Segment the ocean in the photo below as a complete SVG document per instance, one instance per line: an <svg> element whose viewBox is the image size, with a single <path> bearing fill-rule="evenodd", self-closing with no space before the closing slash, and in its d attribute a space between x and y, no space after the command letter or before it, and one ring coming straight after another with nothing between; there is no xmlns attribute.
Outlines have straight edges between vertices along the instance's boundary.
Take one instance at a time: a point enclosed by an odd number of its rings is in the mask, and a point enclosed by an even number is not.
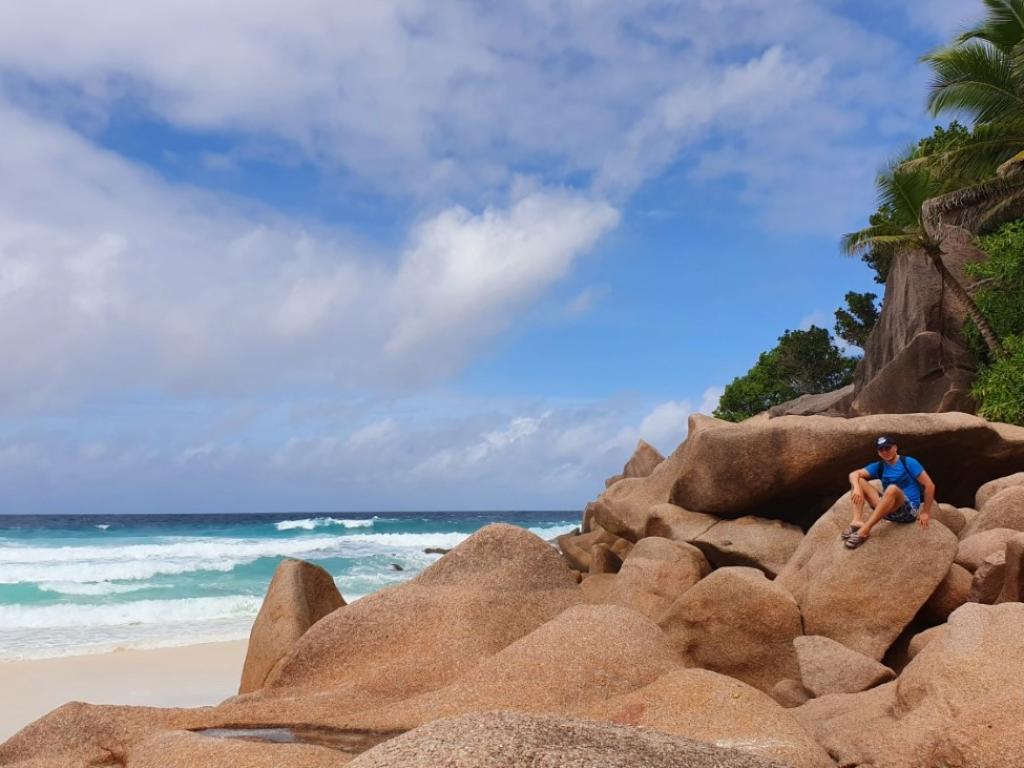
<svg viewBox="0 0 1024 768"><path fill-rule="evenodd" d="M274 570L284 556L312 561L330 572L347 602L412 578L440 556L423 551L427 548L452 548L484 525L501 521L521 526L548 540L578 526L579 514L568 512L431 512L417 513L23 516L0 516L0 660L43 658L103 652L126 648L153 648L247 638Z"/></svg>

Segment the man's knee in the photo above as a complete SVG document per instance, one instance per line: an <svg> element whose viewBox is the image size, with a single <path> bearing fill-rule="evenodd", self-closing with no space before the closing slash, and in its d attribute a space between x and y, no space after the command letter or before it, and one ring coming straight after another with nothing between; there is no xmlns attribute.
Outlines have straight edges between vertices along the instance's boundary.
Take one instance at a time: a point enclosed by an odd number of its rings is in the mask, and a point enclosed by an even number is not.
<svg viewBox="0 0 1024 768"><path fill-rule="evenodd" d="M890 485L885 490L883 494L883 498L888 498L901 503L904 497L902 490L896 485Z"/></svg>

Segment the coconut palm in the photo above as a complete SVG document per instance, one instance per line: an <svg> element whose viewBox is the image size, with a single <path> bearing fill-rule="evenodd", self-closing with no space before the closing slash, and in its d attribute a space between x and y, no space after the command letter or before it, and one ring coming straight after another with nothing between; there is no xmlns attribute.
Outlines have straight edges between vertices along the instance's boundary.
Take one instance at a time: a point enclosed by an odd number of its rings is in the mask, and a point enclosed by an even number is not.
<svg viewBox="0 0 1024 768"><path fill-rule="evenodd" d="M933 116L951 112L967 113L975 126L973 137L957 146L948 148L927 160L941 175L975 181L991 176L1001 166L1010 162L1006 169L1021 170L1019 161L1024 160L1024 0L983 0L988 12L982 21L956 38L951 44L923 57L933 70L928 106Z"/></svg>
<svg viewBox="0 0 1024 768"><path fill-rule="evenodd" d="M844 235L840 246L847 255L859 255L871 249L896 259L912 251L920 251L927 256L941 277L943 283L963 306L968 315L975 324L991 354L996 358L1003 357L1003 349L990 324L966 289L947 268L943 259L943 244L928 233L924 220L924 204L945 192L944 182L925 166L911 166L901 163L894 163L878 175L876 181L879 209L886 211L886 216L865 229Z"/></svg>
<svg viewBox="0 0 1024 768"><path fill-rule="evenodd" d="M963 33L949 45L923 57L932 67L934 74L928 103L933 116L950 111L962 111L970 114L975 123L992 123L1024 119L1024 0L983 0L988 9L986 17L976 26Z"/></svg>

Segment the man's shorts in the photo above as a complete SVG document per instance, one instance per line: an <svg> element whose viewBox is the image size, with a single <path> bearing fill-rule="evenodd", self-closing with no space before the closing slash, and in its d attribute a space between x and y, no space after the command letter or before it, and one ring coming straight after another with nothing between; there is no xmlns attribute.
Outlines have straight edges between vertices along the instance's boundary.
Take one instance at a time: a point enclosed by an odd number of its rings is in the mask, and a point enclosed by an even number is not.
<svg viewBox="0 0 1024 768"><path fill-rule="evenodd" d="M884 519L898 523L911 523L916 521L920 510L920 506L915 506L906 500L902 508L885 516Z"/></svg>

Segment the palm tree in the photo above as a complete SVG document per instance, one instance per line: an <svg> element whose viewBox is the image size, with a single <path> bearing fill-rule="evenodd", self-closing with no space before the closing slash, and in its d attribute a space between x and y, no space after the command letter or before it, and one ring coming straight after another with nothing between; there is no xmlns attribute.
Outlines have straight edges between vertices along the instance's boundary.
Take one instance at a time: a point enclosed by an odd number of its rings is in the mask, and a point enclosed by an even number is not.
<svg viewBox="0 0 1024 768"><path fill-rule="evenodd" d="M876 223L862 230L844 235L841 244L842 251L848 255L858 255L870 249L895 258L912 251L921 251L929 258L945 285L962 305L978 329L993 358L1002 358L1004 354L1001 344L988 321L966 289L947 268L943 259L942 243L930 235L925 226L923 210L925 202L945 193L944 184L927 166L911 166L897 161L879 174L876 180L879 208L887 214Z"/></svg>
<svg viewBox="0 0 1024 768"><path fill-rule="evenodd" d="M1024 160L1024 0L982 0L989 11L980 23L960 35L950 44L923 57L933 70L928 106L933 117L950 112L963 112L969 114L975 127L974 134L968 141L944 151L927 160L946 176L958 176L974 181L991 176L1002 165L1012 161ZM1020 170L1017 162L1011 162L1008 167Z"/></svg>
<svg viewBox="0 0 1024 768"><path fill-rule="evenodd" d="M963 111L971 115L975 123L994 123L1024 118L1024 0L983 0L988 9L987 15L979 24L960 35L950 45L922 57L933 67L934 75L928 104L933 116L952 110Z"/></svg>

